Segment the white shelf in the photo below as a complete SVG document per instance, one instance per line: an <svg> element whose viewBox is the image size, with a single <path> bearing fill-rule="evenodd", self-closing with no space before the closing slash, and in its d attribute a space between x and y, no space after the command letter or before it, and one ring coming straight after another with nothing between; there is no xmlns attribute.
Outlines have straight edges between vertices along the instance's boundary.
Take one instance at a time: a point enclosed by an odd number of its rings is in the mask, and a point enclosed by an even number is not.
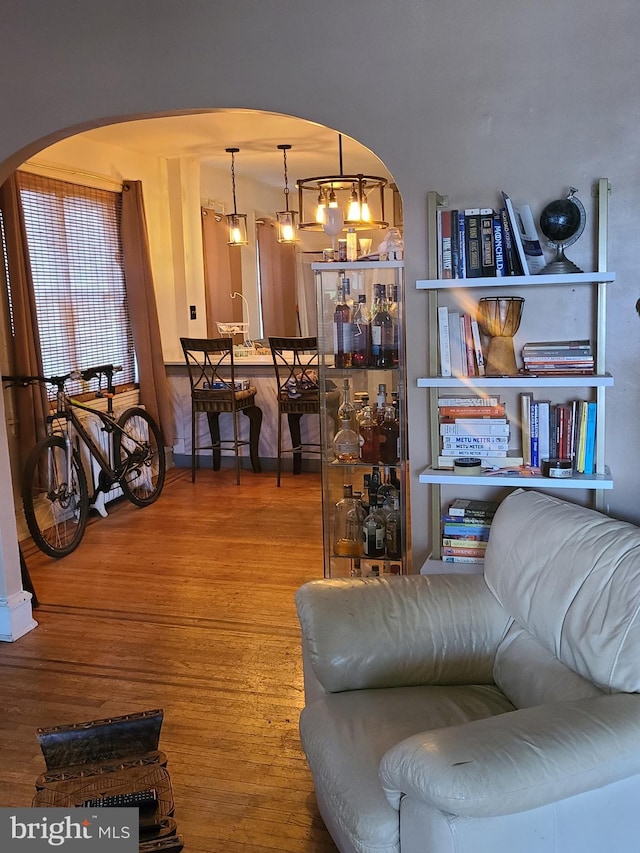
<svg viewBox="0 0 640 853"><path fill-rule="evenodd" d="M490 387L501 388L545 387L610 387L615 383L611 374L595 375L531 376L527 375L518 376L482 377L418 377L417 382L417 388L430 388L434 387L447 388L486 388Z"/></svg>
<svg viewBox="0 0 640 853"><path fill-rule="evenodd" d="M615 272L607 271L596 272L546 275L489 277L457 279L422 279L416 281L416 289L421 290L443 290L464 288L469 289L473 288L535 286L588 284L613 282L616 278Z"/></svg>
<svg viewBox="0 0 640 853"><path fill-rule="evenodd" d="M605 473L593 475L575 474L570 478L557 478L547 477L529 472L519 474L513 473L489 472L474 476L469 476L453 474L450 469L435 469L427 466L419 475L419 482L423 484L440 484L486 486L500 486L520 488L569 489L584 489L601 490L613 488L613 483L609 469L605 468Z"/></svg>
<svg viewBox="0 0 640 853"><path fill-rule="evenodd" d="M333 271L338 272L346 270L388 269L400 269L404 268L404 261L363 261L343 262L330 261L326 262L318 262L310 264L313 271Z"/></svg>

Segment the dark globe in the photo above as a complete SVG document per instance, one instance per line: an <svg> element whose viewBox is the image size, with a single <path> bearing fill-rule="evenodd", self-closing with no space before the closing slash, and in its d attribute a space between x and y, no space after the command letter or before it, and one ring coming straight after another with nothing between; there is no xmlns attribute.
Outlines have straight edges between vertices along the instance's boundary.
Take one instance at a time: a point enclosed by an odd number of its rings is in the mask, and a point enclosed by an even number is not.
<svg viewBox="0 0 640 853"><path fill-rule="evenodd" d="M579 230L581 222L580 211L576 204L568 199L559 199L548 204L543 210L540 216L540 227L544 235L550 240L556 243L565 243Z"/></svg>

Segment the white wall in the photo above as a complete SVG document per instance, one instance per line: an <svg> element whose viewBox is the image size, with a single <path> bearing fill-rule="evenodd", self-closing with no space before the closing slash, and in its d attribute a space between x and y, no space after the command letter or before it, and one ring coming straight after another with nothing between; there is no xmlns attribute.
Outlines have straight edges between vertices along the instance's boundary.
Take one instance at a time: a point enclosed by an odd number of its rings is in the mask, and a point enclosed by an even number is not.
<svg viewBox="0 0 640 853"><path fill-rule="evenodd" d="M410 286L426 273L425 198L430 187L449 193L453 200L494 202L497 189L507 188L538 208L573 184L585 196L593 180L606 175L612 182L610 264L618 273L609 309L611 368L617 383L609 397L608 460L617 483L609 500L611 513L640 522L636 436L640 413L638 372L640 324L634 310L637 293L636 229L640 202L639 139L640 4L635 0L517 0L395 0L270 0L236 0L232 3L164 0L86 2L79 17L77 4L68 0L46 5L32 0L12 0L4 5L0 49L6 82L0 95L0 178L45 144L83 127L123 118L221 107L259 109L295 115L336 128L366 144L384 161L398 184L404 204L408 292L409 388L426 368L426 299ZM410 393L411 465L413 478L424 462L426 406L420 393ZM427 497L423 489L412 487L413 541L419 558L426 550Z"/></svg>

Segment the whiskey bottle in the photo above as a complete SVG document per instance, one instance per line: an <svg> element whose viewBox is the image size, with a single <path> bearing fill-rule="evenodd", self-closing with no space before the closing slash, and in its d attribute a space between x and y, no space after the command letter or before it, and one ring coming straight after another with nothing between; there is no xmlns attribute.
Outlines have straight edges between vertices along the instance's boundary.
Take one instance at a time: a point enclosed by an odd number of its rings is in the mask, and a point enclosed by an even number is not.
<svg viewBox="0 0 640 853"><path fill-rule="evenodd" d="M378 558L383 557L385 553L386 531L385 519L383 515L377 507L377 498L373 495L369 513L365 519L363 525L364 556L371 558Z"/></svg>
<svg viewBox="0 0 640 853"><path fill-rule="evenodd" d="M362 555L364 547L362 533L362 526L364 522L364 514L358 501L352 495L352 485L346 483L343 487L343 498L336 505L334 544L334 555L339 556L358 557Z"/></svg>
<svg viewBox="0 0 640 853"><path fill-rule="evenodd" d="M384 413L384 417L382 423L379 428L380 456L380 461L387 465L392 465L398 461L398 448L399 426L396 420L393 406L386 406Z"/></svg>
<svg viewBox="0 0 640 853"><path fill-rule="evenodd" d="M346 418L341 421L341 428L336 434L333 441L334 454L336 459L340 462L347 463L354 463L360 461L360 443L358 435L351 427L350 419Z"/></svg>
<svg viewBox="0 0 640 853"><path fill-rule="evenodd" d="M360 457L363 462L374 463L379 463L379 437L378 426L374 418L372 410L370 406L365 406L359 424L359 429Z"/></svg>

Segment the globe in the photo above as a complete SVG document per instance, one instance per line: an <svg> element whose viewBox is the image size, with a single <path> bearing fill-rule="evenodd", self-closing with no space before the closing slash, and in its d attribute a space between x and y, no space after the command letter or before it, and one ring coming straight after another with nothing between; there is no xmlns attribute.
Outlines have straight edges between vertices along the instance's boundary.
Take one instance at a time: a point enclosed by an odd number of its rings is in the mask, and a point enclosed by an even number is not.
<svg viewBox="0 0 640 853"><path fill-rule="evenodd" d="M556 249L556 257L543 269L542 273L553 274L559 274L569 272L581 272L580 268L567 258L564 253L565 248L575 243L584 230L586 218L585 209L581 202L575 195L577 190L571 187L567 198L555 200L546 205L541 214L539 222L541 231L547 239L549 246Z"/></svg>
<svg viewBox="0 0 640 853"><path fill-rule="evenodd" d="M570 199L558 199L548 204L543 210L540 216L540 227L543 234L552 242L566 244L579 229L581 220L579 208Z"/></svg>

